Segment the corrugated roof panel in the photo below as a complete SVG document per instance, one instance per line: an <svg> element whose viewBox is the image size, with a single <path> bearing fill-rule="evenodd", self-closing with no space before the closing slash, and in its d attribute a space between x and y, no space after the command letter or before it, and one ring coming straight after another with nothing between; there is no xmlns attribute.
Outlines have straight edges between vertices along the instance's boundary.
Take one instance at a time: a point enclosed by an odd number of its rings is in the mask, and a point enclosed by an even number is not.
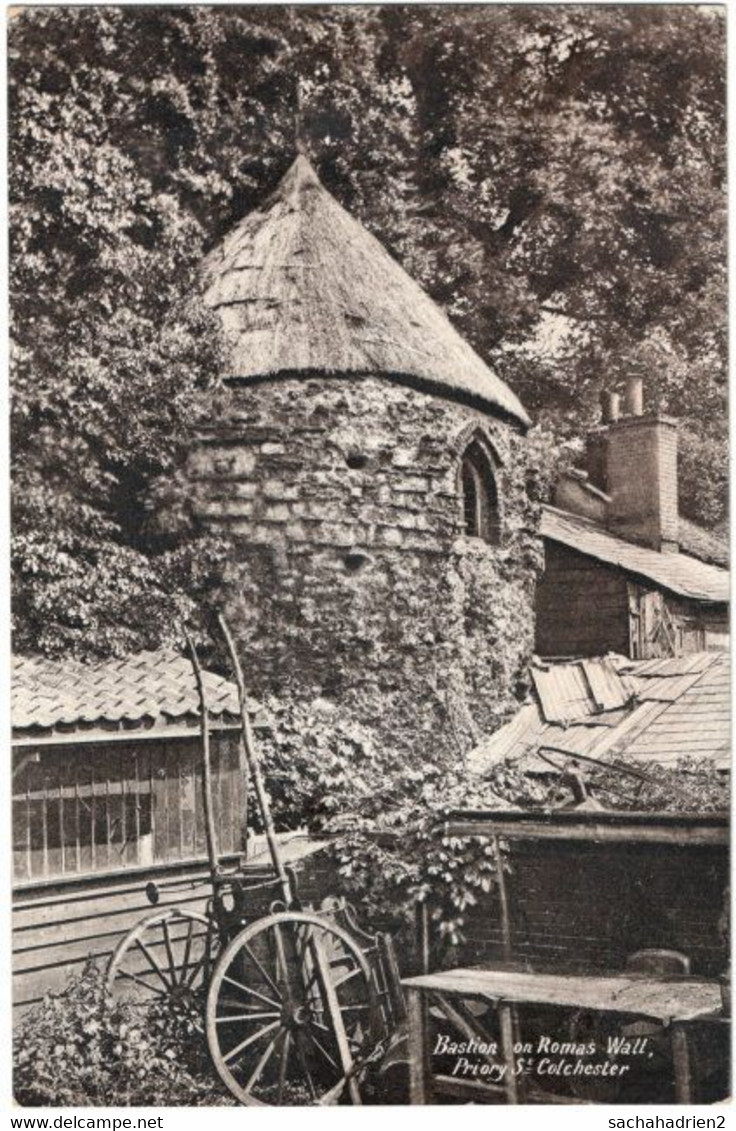
<svg viewBox="0 0 736 1131"><path fill-rule="evenodd" d="M581 664L555 664L547 668L533 668L531 673L544 717L547 722L567 723L593 713L597 709L590 696L590 692Z"/></svg>
<svg viewBox="0 0 736 1131"><path fill-rule="evenodd" d="M727 653L702 655L691 664L691 674L639 678L638 669L645 666L651 671L651 664L626 663L626 668L633 682L641 688L641 695L630 708L581 717L574 723L565 717L551 724L544 719L540 704L528 704L504 729L503 741L494 743L495 736L478 748L472 761L473 769L482 774L504 758L513 758L521 768L531 772L553 772L544 755L544 747L555 747L561 758L580 756L611 762L622 756L670 766L685 758L707 759L719 768L728 769L731 737L730 658ZM542 684L553 709L575 701L579 687L569 673L576 665L549 665L542 673ZM554 679L554 667L565 669ZM597 725L605 719L613 725ZM657 689L660 697L650 694Z"/></svg>
<svg viewBox="0 0 736 1131"><path fill-rule="evenodd" d="M588 682L594 702L603 711L616 710L626 705L633 698L633 687L630 681L620 675L610 658L605 657L601 659L590 659L582 661L582 667Z"/></svg>

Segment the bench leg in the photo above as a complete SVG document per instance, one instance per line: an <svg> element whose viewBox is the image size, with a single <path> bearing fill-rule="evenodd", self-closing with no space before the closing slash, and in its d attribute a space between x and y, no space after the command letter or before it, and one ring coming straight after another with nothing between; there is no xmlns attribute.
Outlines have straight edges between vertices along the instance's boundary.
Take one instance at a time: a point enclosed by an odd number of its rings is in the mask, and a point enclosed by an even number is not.
<svg viewBox="0 0 736 1131"><path fill-rule="evenodd" d="M501 1004L499 1008L500 1031L502 1051L506 1070L506 1079L505 1077L507 1103L515 1105L519 1103L519 1096L517 1080L515 1073L514 1034L514 1020L512 1007Z"/></svg>
<svg viewBox="0 0 736 1131"><path fill-rule="evenodd" d="M426 1105L432 1103L431 1074L429 1060L427 1012L423 995L421 989L406 987L406 996L408 1039L410 1105Z"/></svg>
<svg viewBox="0 0 736 1131"><path fill-rule="evenodd" d="M671 1042L673 1059L676 1103L681 1104L691 1104L693 1100L692 1076L686 1029L683 1025L673 1024L671 1030Z"/></svg>

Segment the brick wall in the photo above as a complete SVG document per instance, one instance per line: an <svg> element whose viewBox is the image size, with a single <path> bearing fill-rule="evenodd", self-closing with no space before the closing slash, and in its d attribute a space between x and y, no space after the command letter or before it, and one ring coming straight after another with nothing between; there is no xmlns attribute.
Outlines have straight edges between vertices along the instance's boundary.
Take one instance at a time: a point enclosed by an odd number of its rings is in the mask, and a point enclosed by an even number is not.
<svg viewBox="0 0 736 1131"><path fill-rule="evenodd" d="M645 947L673 948L690 956L693 973L711 976L722 972L728 961L728 948L722 937L720 922L728 880L728 853L723 847L648 845L585 845L569 842L517 842L512 846L508 885L514 957L527 960L535 970L579 971L623 971L627 955ZM467 941L449 962L464 964L488 962L502 958L498 897L493 892L468 914L466 929Z"/></svg>
<svg viewBox="0 0 736 1131"><path fill-rule="evenodd" d="M235 545L223 600L243 647L249 683L255 694L330 699L351 710L397 749L458 751L469 747L515 705L532 645L533 587L540 560L535 513L524 492L524 440L513 427L474 409L383 380L369 378L279 379L233 390L228 410L204 435L189 469L197 511L212 528L227 531ZM503 536L499 548L463 536L458 474L460 455L478 427L497 453Z"/></svg>
<svg viewBox="0 0 736 1131"><path fill-rule="evenodd" d="M648 416L625 418L610 426L608 433L606 465L606 490L610 494L609 523L611 530L623 536L641 541L658 549L676 545L678 536L677 461L677 425L669 418Z"/></svg>

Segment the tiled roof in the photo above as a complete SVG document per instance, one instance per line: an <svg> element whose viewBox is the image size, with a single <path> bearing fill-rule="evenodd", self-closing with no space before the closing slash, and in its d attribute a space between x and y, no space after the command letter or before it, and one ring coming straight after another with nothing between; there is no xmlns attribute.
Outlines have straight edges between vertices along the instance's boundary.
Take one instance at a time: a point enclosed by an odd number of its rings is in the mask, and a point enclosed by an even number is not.
<svg viewBox="0 0 736 1131"><path fill-rule="evenodd" d="M550 665L538 665L531 669L536 695L515 717L469 755L472 770L481 775L509 757L520 769L530 772L553 772L572 756L610 762L621 756L672 767L682 758L709 759L720 769L730 768L730 662L726 652L715 652L637 662L618 656Z"/></svg>
<svg viewBox="0 0 736 1131"><path fill-rule="evenodd" d="M659 586L683 597L718 603L729 602L730 580L728 571L682 553L664 553L621 539L588 519L548 506L543 509L541 528L542 536L565 545L583 554L619 567L627 572L649 579Z"/></svg>
<svg viewBox="0 0 736 1131"><path fill-rule="evenodd" d="M145 725L184 722L199 715L199 702L191 661L171 651L152 651L92 665L73 660L55 661L34 657L14 657L12 664L11 717L14 731L76 727L85 728L95 724ZM239 715L238 699L236 686L212 672L204 672L204 681L209 710L214 717Z"/></svg>

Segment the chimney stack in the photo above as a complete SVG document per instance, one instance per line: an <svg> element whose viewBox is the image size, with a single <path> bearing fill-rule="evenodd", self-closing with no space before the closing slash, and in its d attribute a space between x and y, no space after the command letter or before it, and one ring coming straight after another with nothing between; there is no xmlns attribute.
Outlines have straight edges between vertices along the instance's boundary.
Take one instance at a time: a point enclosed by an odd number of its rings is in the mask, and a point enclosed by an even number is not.
<svg viewBox="0 0 736 1131"><path fill-rule="evenodd" d="M620 413L620 395L615 392L604 391L601 396L602 420L602 424L611 424L618 420Z"/></svg>
<svg viewBox="0 0 736 1131"><path fill-rule="evenodd" d="M626 381L625 404L626 416L609 422L605 435L605 490L611 500L608 510L608 525L612 532L664 552L678 550L677 421L656 413L644 414L642 378L632 376Z"/></svg>
<svg viewBox="0 0 736 1131"><path fill-rule="evenodd" d="M631 376L626 379L625 398L626 416L643 416L643 382L641 377L635 376Z"/></svg>

